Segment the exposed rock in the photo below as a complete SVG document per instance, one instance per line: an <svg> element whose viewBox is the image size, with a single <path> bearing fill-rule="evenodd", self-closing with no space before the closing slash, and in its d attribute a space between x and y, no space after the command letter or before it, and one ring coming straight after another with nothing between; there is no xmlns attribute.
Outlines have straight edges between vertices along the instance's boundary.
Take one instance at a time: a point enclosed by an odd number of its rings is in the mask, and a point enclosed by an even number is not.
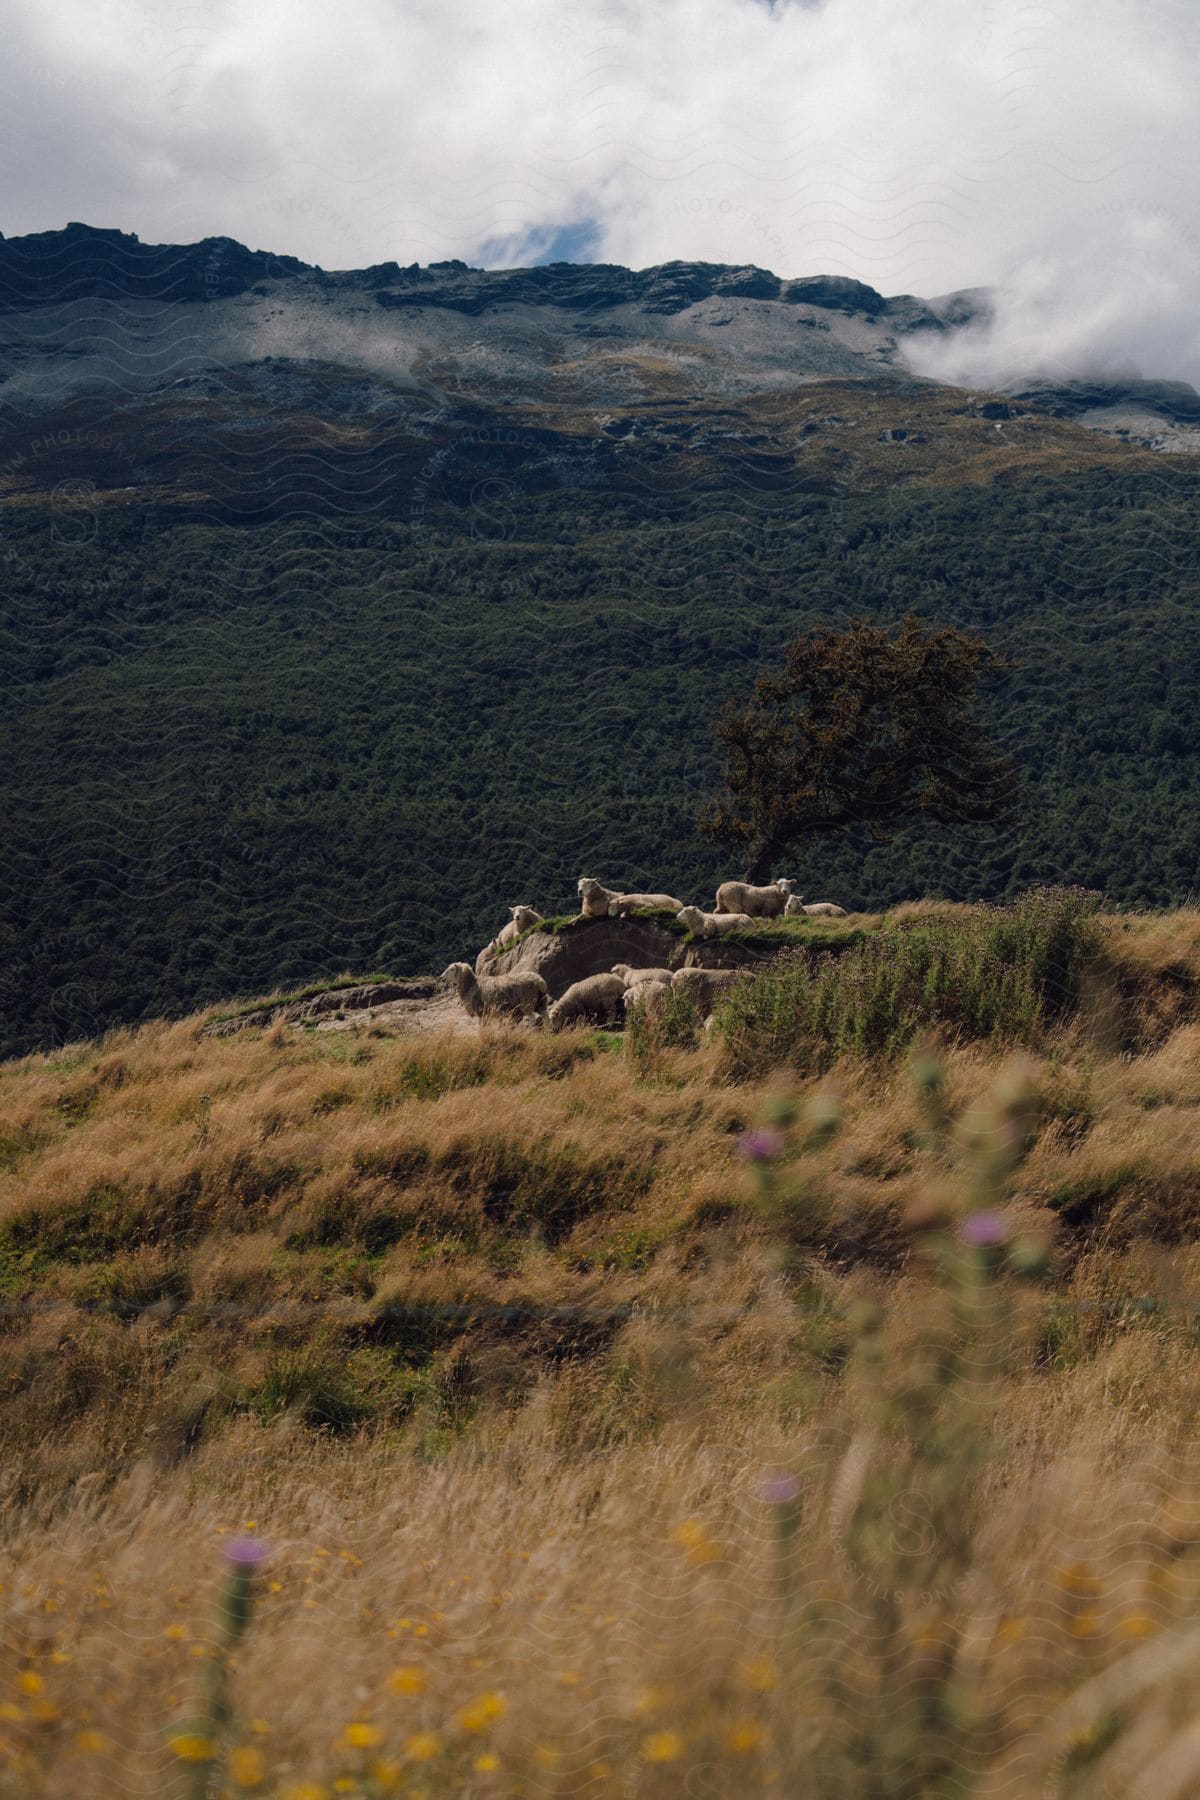
<svg viewBox="0 0 1200 1800"><path fill-rule="evenodd" d="M557 1000L573 983L592 975L610 972L615 963L628 963L636 966L677 968L683 963L687 949L683 938L652 916L612 919L579 919L553 932L537 930L526 935L514 950L505 952L495 960L495 972L530 971L540 974L546 982L552 1000Z"/></svg>
<svg viewBox="0 0 1200 1800"><path fill-rule="evenodd" d="M330 988L305 1000L270 1004L213 1023L205 1028L204 1035L223 1037L248 1028L263 1028L276 1023L314 1024L323 1019L365 1011L400 1001L417 1002L432 998L439 992L441 981L439 976L417 976L367 983L352 987Z"/></svg>
<svg viewBox="0 0 1200 1800"><path fill-rule="evenodd" d="M1200 424L1200 393L1188 383L1180 381L1100 378L1093 380L1041 381L1020 389L1015 396L1059 417L1073 419L1097 409L1125 408L1151 412L1173 422Z"/></svg>
<svg viewBox="0 0 1200 1800"><path fill-rule="evenodd" d="M251 250L229 238L215 236L189 246L143 245L136 235L72 222L60 231L48 231L0 241L0 312L44 305L58 306L80 299L134 299L170 302L215 300L243 293L257 282L306 273L309 266L292 257Z"/></svg>

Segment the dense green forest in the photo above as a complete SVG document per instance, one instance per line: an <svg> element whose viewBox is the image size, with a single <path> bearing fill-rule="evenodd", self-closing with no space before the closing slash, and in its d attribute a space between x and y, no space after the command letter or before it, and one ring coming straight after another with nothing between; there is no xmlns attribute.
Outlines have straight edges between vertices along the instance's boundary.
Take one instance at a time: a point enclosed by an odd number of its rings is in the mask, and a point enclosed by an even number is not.
<svg viewBox="0 0 1200 1800"><path fill-rule="evenodd" d="M484 944L517 901L566 910L579 874L708 900L731 860L699 837L694 816L721 774L710 724L721 702L810 623L864 614L970 625L1023 663L989 698L996 742L1019 758L1027 783L1021 818L1002 832L907 829L883 847L847 836L810 845L791 868L806 895L872 909L911 895L1003 898L1041 881L1083 882L1125 905L1179 903L1196 884L1198 741L1191 724L1200 645L1198 479L1185 469L1140 466L1071 476L852 497L690 494L674 499L584 489L427 512L421 519L278 519L249 526L110 502L83 545L50 528L39 507L6 508L0 535L0 671L7 700L0 732L0 1047L9 1052L344 969L422 972Z"/></svg>

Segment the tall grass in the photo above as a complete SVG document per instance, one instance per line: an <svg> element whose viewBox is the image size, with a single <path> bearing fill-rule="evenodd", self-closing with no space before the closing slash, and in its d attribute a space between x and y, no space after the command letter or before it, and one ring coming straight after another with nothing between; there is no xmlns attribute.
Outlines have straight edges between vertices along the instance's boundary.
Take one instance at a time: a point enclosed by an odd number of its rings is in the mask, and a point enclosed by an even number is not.
<svg viewBox="0 0 1200 1800"><path fill-rule="evenodd" d="M1078 889L1038 890L1010 907L979 907L962 916L922 918L884 926L834 958L799 955L770 968L721 1003L720 1026L727 1045L728 1069L740 1079L786 1063L806 1073L822 1073L841 1057L893 1057L931 1029L966 1038L1032 1044L1079 1007L1100 955L1101 939L1094 922L1100 898Z"/></svg>
<svg viewBox="0 0 1200 1800"><path fill-rule="evenodd" d="M970 1032L954 1017L941 1058L845 1057L828 1076L721 1079L722 1045L645 1041L637 1055L609 1056L580 1035L363 1042L361 1062L300 1034L203 1038L199 1022L132 1032L80 1054L0 1068L0 1132L18 1151L0 1181L7 1236L1 1323L0 1794L256 1793L274 1800L480 1795L937 1797L1187 1795L1197 1779L1190 1676L1200 1641L1200 1459L1194 1453L1197 1249L1174 1227L1200 1177L1200 1027L1185 1018L1133 1057L1077 1033L1092 954L1112 955L1125 929L1040 898L1049 913L981 919L1042 1007L966 1015L1026 1026ZM1145 975L1200 956L1160 927L1135 932ZM248 1532L271 1549L234 1595L222 1546ZM1098 1211L1054 1207L1066 1189L1106 1196ZM946 922L918 915L895 925L895 943ZM995 1046L1027 1036L1034 1047L1015 1065ZM135 1221L141 1242L117 1243L113 1220Z"/></svg>

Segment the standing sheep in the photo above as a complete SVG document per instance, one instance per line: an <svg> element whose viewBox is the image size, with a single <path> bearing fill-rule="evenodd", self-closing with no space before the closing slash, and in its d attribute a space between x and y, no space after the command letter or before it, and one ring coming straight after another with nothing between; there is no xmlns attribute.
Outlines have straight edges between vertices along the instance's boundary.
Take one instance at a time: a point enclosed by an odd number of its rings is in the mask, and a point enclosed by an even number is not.
<svg viewBox="0 0 1200 1800"><path fill-rule="evenodd" d="M657 979L638 982L627 987L622 997L627 1022L631 1008L641 1007L647 1017L655 1017L661 1012L667 997L672 992L672 981Z"/></svg>
<svg viewBox="0 0 1200 1800"><path fill-rule="evenodd" d="M512 917L476 958L475 969L477 974L482 973L485 967L527 930L543 922L541 915L527 905L516 905L511 908Z"/></svg>
<svg viewBox="0 0 1200 1800"><path fill-rule="evenodd" d="M705 913L692 905L681 909L677 915L679 921L685 925L696 938L708 938L723 933L752 927L759 921L745 913L729 912Z"/></svg>
<svg viewBox="0 0 1200 1800"><path fill-rule="evenodd" d="M627 989L650 981L671 982L673 972L665 968L639 968L623 963L613 965L611 972L619 977L625 982Z"/></svg>
<svg viewBox="0 0 1200 1800"><path fill-rule="evenodd" d="M717 999L725 992L749 978L747 971L686 967L675 972L672 983L673 989L687 994L700 1018L708 1018Z"/></svg>
<svg viewBox="0 0 1200 1800"><path fill-rule="evenodd" d="M585 1021L601 1024L614 1024L619 1020L625 983L621 977L613 974L598 974L583 979L571 985L549 1010L548 1019L551 1030L557 1031L566 1026Z"/></svg>
<svg viewBox="0 0 1200 1800"><path fill-rule="evenodd" d="M452 982L466 1011L482 1021L489 1018L506 1017L536 1025L544 1021L549 1005L549 992L543 977L533 972L517 972L490 977L477 975L466 962L456 962L447 967L443 978Z"/></svg>
<svg viewBox="0 0 1200 1800"><path fill-rule="evenodd" d="M726 881L719 886L716 896L716 913L744 913L759 917L777 917L783 914L786 902L796 885L793 879L779 878L767 886L755 886L739 881Z"/></svg>
<svg viewBox="0 0 1200 1800"><path fill-rule="evenodd" d="M833 918L847 916L846 910L834 903L827 902L811 903L804 903L801 897L793 895L788 899L785 909L786 916L804 916Z"/></svg>

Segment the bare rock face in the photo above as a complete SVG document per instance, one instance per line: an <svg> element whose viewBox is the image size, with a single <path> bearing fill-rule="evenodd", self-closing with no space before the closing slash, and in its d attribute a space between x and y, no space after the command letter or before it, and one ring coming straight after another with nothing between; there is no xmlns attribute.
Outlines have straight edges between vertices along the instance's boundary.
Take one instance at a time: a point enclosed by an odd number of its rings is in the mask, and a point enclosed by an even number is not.
<svg viewBox="0 0 1200 1800"><path fill-rule="evenodd" d="M554 932L534 931L523 938L516 948L497 957L490 973L537 972L545 980L552 1000L557 1000L575 981L610 971L615 963L626 963L638 967L680 967L687 951L683 938L652 917L578 919Z"/></svg>

